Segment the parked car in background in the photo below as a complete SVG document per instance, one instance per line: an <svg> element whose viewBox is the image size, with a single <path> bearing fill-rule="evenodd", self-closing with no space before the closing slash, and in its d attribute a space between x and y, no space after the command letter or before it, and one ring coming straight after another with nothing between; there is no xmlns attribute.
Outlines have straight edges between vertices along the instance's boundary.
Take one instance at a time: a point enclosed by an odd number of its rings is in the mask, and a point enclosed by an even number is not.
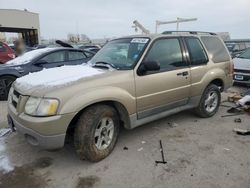
<svg viewBox="0 0 250 188"><path fill-rule="evenodd" d="M98 45L83 45L78 47L81 49L87 50L92 52L96 53L102 48Z"/></svg>
<svg viewBox="0 0 250 188"><path fill-rule="evenodd" d="M16 130L23 135L30 144L48 149L56 149L64 146L66 136L72 135L76 151L80 158L96 162L102 160L112 152L117 140L121 126L131 129L147 123L184 110L193 109L200 117L207 118L216 114L220 105L221 97L221 92L232 86L233 66L231 57L222 40L215 33L193 32L167 32L159 35L141 35L122 37L109 42L91 59L88 65L66 66L42 71L17 79L13 84L9 95L8 108L8 121L11 128Z"/></svg>
<svg viewBox="0 0 250 188"><path fill-rule="evenodd" d="M240 54L244 51L246 50L244 49L250 48L250 39L237 39L233 40L230 40L224 41L230 53L232 58L233 58Z"/></svg>
<svg viewBox="0 0 250 188"><path fill-rule="evenodd" d="M28 74L28 73L41 71L42 69L47 68L59 67L65 65L75 65L85 63L93 57L94 53L87 51L78 49L70 48L43 48L28 52L10 61L4 65L0 66L0 100L7 100L8 94L12 83L18 78Z"/></svg>
<svg viewBox="0 0 250 188"><path fill-rule="evenodd" d="M14 52L6 43L0 42L0 64L3 64L10 60L14 59L15 58L15 54Z"/></svg>
<svg viewBox="0 0 250 188"><path fill-rule="evenodd" d="M233 59L234 65L234 82L236 83L240 83L250 85L250 48L249 48L244 51L244 52Z"/></svg>

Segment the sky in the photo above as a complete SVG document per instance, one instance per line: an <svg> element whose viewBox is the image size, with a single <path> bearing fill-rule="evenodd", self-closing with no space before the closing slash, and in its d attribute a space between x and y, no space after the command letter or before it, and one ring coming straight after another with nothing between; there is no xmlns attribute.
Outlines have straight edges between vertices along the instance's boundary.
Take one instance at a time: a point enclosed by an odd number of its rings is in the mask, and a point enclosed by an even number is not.
<svg viewBox="0 0 250 188"><path fill-rule="evenodd" d="M0 8L9 9L26 9L29 11L39 13L40 21L41 36L46 39L53 38L57 38L62 39L66 38L68 33L74 33L85 34L91 38L116 37L133 34L135 34L135 30L131 27L134 20L137 20L153 33L155 30L155 20L166 21L176 20L177 17L186 18L199 18L194 22L180 23L180 30L191 30L217 32L230 32L231 38L250 38L250 0L160 0L70 0L8 0L0 0ZM171 24L167 25L160 25L159 32L176 29L176 24Z"/></svg>

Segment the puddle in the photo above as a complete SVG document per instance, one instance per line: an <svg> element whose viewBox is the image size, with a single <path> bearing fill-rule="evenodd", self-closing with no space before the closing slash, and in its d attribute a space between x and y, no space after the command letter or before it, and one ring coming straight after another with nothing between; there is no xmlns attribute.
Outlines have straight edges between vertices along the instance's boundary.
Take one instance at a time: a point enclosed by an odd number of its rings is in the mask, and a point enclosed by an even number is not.
<svg viewBox="0 0 250 188"><path fill-rule="evenodd" d="M52 165L53 160L51 158L47 157L43 157L29 164L24 165L20 167L15 167L10 171L8 172L4 171L0 171L0 187L4 187L18 188L22 187L29 188L34 188L34 187L38 188L43 187L47 187L46 178L47 177L43 176L36 171L37 170L41 169L46 168Z"/></svg>

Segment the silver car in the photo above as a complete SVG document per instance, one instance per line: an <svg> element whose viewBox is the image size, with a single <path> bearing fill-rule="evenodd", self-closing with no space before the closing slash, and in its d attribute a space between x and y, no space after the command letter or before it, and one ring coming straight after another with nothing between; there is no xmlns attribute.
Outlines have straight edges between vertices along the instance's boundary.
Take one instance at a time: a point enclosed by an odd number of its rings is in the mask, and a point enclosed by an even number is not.
<svg viewBox="0 0 250 188"><path fill-rule="evenodd" d="M233 59L234 65L234 82L239 83L245 84L249 85L250 83L250 48L247 49L247 50L235 58Z"/></svg>

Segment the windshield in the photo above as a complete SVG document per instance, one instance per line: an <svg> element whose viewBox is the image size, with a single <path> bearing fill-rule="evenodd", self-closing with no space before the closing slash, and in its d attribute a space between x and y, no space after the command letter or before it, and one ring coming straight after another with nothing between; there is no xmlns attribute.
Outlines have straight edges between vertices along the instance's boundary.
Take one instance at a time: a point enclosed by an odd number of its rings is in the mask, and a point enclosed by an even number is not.
<svg viewBox="0 0 250 188"><path fill-rule="evenodd" d="M52 50L52 48L42 48L44 49L39 49L27 52L20 56L14 59L7 62L6 64L9 65L21 65L29 63L31 60L43 54L44 53L48 52Z"/></svg>
<svg viewBox="0 0 250 188"><path fill-rule="evenodd" d="M104 63L112 65L114 68L122 70L127 70L132 69L137 62L140 58L150 39L146 38L126 38L124 39L119 39L111 41L104 46L92 59L90 62L93 66L94 65L98 63Z"/></svg>
<svg viewBox="0 0 250 188"><path fill-rule="evenodd" d="M239 56L237 57L239 58L250 59L250 48L248 49Z"/></svg>

